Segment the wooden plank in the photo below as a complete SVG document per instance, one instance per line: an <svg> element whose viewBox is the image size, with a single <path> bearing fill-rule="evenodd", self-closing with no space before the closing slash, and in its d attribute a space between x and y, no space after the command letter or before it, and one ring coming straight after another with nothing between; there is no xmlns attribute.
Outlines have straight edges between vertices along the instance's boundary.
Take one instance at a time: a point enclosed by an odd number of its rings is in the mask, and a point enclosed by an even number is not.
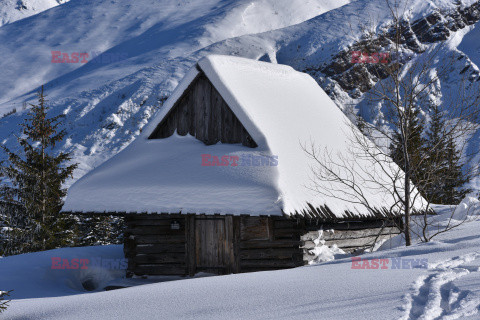
<svg viewBox="0 0 480 320"><path fill-rule="evenodd" d="M123 249L125 257L128 258L132 257L136 255L136 240L134 236L129 236L124 238L124 245Z"/></svg>
<svg viewBox="0 0 480 320"><path fill-rule="evenodd" d="M202 77L202 81L205 83L202 83L201 101L202 105L202 122L200 128L202 132L202 137L201 141L203 141L206 145L210 145L211 143L209 140L209 135L210 121L211 107L210 103L211 99L210 98L212 90L209 81L206 77Z"/></svg>
<svg viewBox="0 0 480 320"><path fill-rule="evenodd" d="M134 262L132 258L126 258L128 259L127 262L128 264L127 269L127 273L134 273L135 267L136 264Z"/></svg>
<svg viewBox="0 0 480 320"><path fill-rule="evenodd" d="M274 240L274 221L271 217L267 217L267 229L269 240L272 241Z"/></svg>
<svg viewBox="0 0 480 320"><path fill-rule="evenodd" d="M204 100L203 93L205 89L204 82L204 74L199 79L198 83L193 92L194 105L195 123L195 137L201 141L205 141L204 130L203 124L205 120L204 117L205 102Z"/></svg>
<svg viewBox="0 0 480 320"><path fill-rule="evenodd" d="M172 230L169 225L168 227L164 226L136 226L132 228L127 226L126 232L130 235L134 235L138 237L147 236L155 236L157 235L162 237L166 237L176 239L183 239L185 232L184 227L180 227L177 231L176 229Z"/></svg>
<svg viewBox="0 0 480 320"><path fill-rule="evenodd" d="M234 272L235 264L235 254L233 242L234 242L233 218L233 216L226 216L225 219L225 259L226 273L229 274Z"/></svg>
<svg viewBox="0 0 480 320"><path fill-rule="evenodd" d="M232 126L233 136L233 140L237 143L241 143L242 141L241 133L242 131L242 126L240 122L236 116L233 116L233 122Z"/></svg>
<svg viewBox="0 0 480 320"><path fill-rule="evenodd" d="M164 264L173 263L178 264L185 263L185 253L174 253L169 252L161 254L154 253L156 254L139 254L133 257L133 261L137 264Z"/></svg>
<svg viewBox="0 0 480 320"><path fill-rule="evenodd" d="M289 228L293 229L298 228L298 223L296 219L275 219L275 217L271 217L274 223L275 230L276 229Z"/></svg>
<svg viewBox="0 0 480 320"><path fill-rule="evenodd" d="M302 231L301 230L297 228L298 229L274 229L274 235L276 236L280 236L291 235L295 234L300 236L300 235ZM317 234L318 236L318 231Z"/></svg>
<svg viewBox="0 0 480 320"><path fill-rule="evenodd" d="M216 223L217 227L218 240L218 258L219 266L223 266L225 268L223 273L227 273L227 271L229 264L229 258L227 252L228 248L226 236L225 222L225 218L223 221L219 222Z"/></svg>
<svg viewBox="0 0 480 320"><path fill-rule="evenodd" d="M160 237L170 238L175 239L184 239L184 232L180 230L166 230L164 227L160 226L136 226L138 227L126 229L126 233L133 235L157 235Z"/></svg>
<svg viewBox="0 0 480 320"><path fill-rule="evenodd" d="M201 244L205 242L203 238L202 240L202 230L196 218L195 221L195 229L194 227L195 233L195 241L196 245L195 246L195 258L196 256L195 264L197 268L199 263L200 263L201 255Z"/></svg>
<svg viewBox="0 0 480 320"><path fill-rule="evenodd" d="M178 114L177 110L173 110L173 111L170 116L166 119L165 131L166 131L165 135L168 136L169 136L173 135L176 129L177 125L177 114Z"/></svg>
<svg viewBox="0 0 480 320"><path fill-rule="evenodd" d="M182 99L181 103L178 105L176 113L177 113L177 133L182 136L184 136L188 134L189 130L189 119L191 111L190 112L189 105L189 100L191 96L190 94L186 94Z"/></svg>
<svg viewBox="0 0 480 320"><path fill-rule="evenodd" d="M185 103L187 104L188 114L188 119L187 121L189 133L191 136L195 136L195 126L196 122L195 121L195 101L193 93L193 87L188 94L188 98Z"/></svg>
<svg viewBox="0 0 480 320"><path fill-rule="evenodd" d="M206 96L205 98L207 105L205 117L206 120L204 124L205 130L205 144L209 145L213 145L218 141L217 138L216 114L216 110L215 106L216 106L215 100L216 96L216 91L210 84L207 88L208 92L206 92Z"/></svg>
<svg viewBox="0 0 480 320"><path fill-rule="evenodd" d="M188 215L186 218L186 236L187 240L186 245L186 255L187 275L194 276L196 272L196 249L195 226L195 215Z"/></svg>
<svg viewBox="0 0 480 320"><path fill-rule="evenodd" d="M270 236L268 230L268 219L269 218L265 217L241 216L241 237L242 241L245 240L269 240Z"/></svg>
<svg viewBox="0 0 480 320"><path fill-rule="evenodd" d="M173 237L169 235L135 235L136 243L139 244L145 245L146 244L184 244L186 241L184 233L183 235L178 235Z"/></svg>
<svg viewBox="0 0 480 320"><path fill-rule="evenodd" d="M240 257L241 251L240 247L241 237L240 228L241 230L241 218L238 216L234 216L233 218L232 216L233 222L233 247L234 253L233 251L235 261L234 262L232 272L237 273L241 272L240 261Z"/></svg>
<svg viewBox="0 0 480 320"><path fill-rule="evenodd" d="M384 226L393 226L391 221L383 221L379 220L369 221L355 221L336 223L325 223L317 222L314 220L306 220L306 225L305 227L307 231L315 231L321 229L326 230L330 229L339 230L358 230L365 229L378 228Z"/></svg>
<svg viewBox="0 0 480 320"><path fill-rule="evenodd" d="M214 138L215 142L216 143L220 141L221 141L222 129L223 124L222 121L222 105L224 104L224 100L218 92L214 93L216 94L212 94L212 114L214 117L213 123L212 124L214 128L214 133L212 138ZM212 85L212 90L216 91L214 87Z"/></svg>
<svg viewBox="0 0 480 320"><path fill-rule="evenodd" d="M231 125L230 120L230 116L231 114L229 108L224 104L222 104L221 111L222 120L221 135L221 141L225 143L229 143L230 139L230 129Z"/></svg>
<svg viewBox="0 0 480 320"><path fill-rule="evenodd" d="M156 244L154 245L137 245L136 249L136 253L138 254L157 253L185 253L185 245L183 244Z"/></svg>
<svg viewBox="0 0 480 320"><path fill-rule="evenodd" d="M350 239L357 239L372 236L379 235L398 234L401 232L397 228L393 227L387 227L385 228L364 229L360 230L336 230L333 234L325 231L323 234L323 239L327 240ZM301 236L301 240L312 240L318 238L318 231L311 231Z"/></svg>
<svg viewBox="0 0 480 320"><path fill-rule="evenodd" d="M377 238L376 236L371 236L362 238L354 239L342 239L327 241L326 240L325 245L332 246L330 245L336 244L339 248L348 247L360 247L370 245L374 243L375 239L378 241L382 239L387 239L391 236L387 235L384 235ZM311 248L315 247L315 245L313 241L304 241L304 247L307 248ZM391 235L392 238L395 235Z"/></svg>
<svg viewBox="0 0 480 320"><path fill-rule="evenodd" d="M266 241L261 241L252 240L248 241L240 241L240 248L241 250L245 249L266 248L285 248L298 247L303 244L303 242L294 240L288 240Z"/></svg>
<svg viewBox="0 0 480 320"><path fill-rule="evenodd" d="M255 259L291 259L296 252L294 248L269 248L267 249L258 249L242 250L240 256L242 260Z"/></svg>

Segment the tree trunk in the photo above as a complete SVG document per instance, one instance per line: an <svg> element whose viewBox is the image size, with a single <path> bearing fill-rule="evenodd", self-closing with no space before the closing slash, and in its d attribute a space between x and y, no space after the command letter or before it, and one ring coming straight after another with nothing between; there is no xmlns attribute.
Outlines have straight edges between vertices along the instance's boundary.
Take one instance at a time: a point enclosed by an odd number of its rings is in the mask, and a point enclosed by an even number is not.
<svg viewBox="0 0 480 320"><path fill-rule="evenodd" d="M405 218L404 231L406 246L411 246L410 225L410 195L411 191L410 178L411 174L410 160L408 150L408 137L409 129L407 124L404 128L403 133L404 137L403 138L403 148L405 169L404 193L405 191L404 200L404 210Z"/></svg>

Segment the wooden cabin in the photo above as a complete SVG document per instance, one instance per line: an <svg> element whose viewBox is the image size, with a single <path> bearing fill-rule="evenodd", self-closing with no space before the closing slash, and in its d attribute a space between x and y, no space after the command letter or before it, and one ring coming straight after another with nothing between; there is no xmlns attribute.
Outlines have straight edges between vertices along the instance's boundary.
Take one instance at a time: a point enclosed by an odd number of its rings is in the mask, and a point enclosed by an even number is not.
<svg viewBox="0 0 480 320"><path fill-rule="evenodd" d="M278 216L271 216L184 214L126 214L127 230L125 236L125 255L129 262L128 273L138 275L194 275L199 272L223 274L291 268L308 264L316 256L310 252L316 245L313 240L318 238L318 229L325 229L325 245L330 246L335 244L341 249L348 253L372 247L377 242L399 234L399 230L392 221L383 219L364 221L349 221L325 223L318 223L316 219L295 219Z"/></svg>
<svg viewBox="0 0 480 320"><path fill-rule="evenodd" d="M127 223L124 251L129 260L128 275L193 275L200 272L223 274L289 268L307 264L316 258L312 249L320 245L337 246L347 252L371 247L376 243L399 233L400 217L386 216L384 208L393 205L389 195L364 185L364 193L375 210L369 210L354 202L325 197L308 187L314 163L305 153L301 143L314 141L316 145L332 152L351 156L346 131L351 130L345 116L311 77L286 66L227 56L208 56L199 61L186 75L160 110L131 145L75 183L69 191L64 210L69 212L124 215ZM382 175L376 162L359 163ZM319 244L319 229L325 242ZM207 158L219 160L208 162Z"/></svg>

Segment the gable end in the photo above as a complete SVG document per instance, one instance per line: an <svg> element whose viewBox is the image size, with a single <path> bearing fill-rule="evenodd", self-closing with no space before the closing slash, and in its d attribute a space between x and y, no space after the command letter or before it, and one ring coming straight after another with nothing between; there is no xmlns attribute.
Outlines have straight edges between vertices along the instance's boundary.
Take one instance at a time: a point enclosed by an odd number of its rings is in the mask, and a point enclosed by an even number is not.
<svg viewBox="0 0 480 320"><path fill-rule="evenodd" d="M200 72L161 122L152 133L148 139L161 139L169 137L174 134L175 131L182 136L189 134L208 145L212 145L219 142L231 144L241 143L245 146L253 148L257 147L256 143L235 115L217 90L203 72Z"/></svg>

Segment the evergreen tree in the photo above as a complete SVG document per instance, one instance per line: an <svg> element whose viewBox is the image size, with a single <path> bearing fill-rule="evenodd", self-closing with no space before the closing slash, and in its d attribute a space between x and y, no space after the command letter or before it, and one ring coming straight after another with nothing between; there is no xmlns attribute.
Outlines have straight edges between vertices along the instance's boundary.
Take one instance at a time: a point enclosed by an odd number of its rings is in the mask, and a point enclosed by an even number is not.
<svg viewBox="0 0 480 320"><path fill-rule="evenodd" d="M433 105L431 112L431 119L429 128L426 133L425 145L423 151L425 159L424 166L428 168L429 174L421 185L423 196L430 202L439 204L443 203L445 184L445 178L447 167L445 155L446 155L446 133L443 115L438 105Z"/></svg>
<svg viewBox="0 0 480 320"><path fill-rule="evenodd" d="M72 241L73 236L70 228L74 222L60 214L66 192L62 185L72 174L77 165L66 165L71 159L70 154L61 152L57 155L53 155L53 149L58 142L62 141L66 133L60 129L62 114L48 119L46 102L43 87L38 94L38 105L32 105L22 126L22 135L17 138L21 152L15 153L6 147L2 146L8 157L8 165L2 169L4 175L9 181L9 185L3 188L3 197L8 203L20 205L24 209L22 215L15 220L16 226L21 232L21 237L29 242L24 242L23 252L45 250L67 245Z"/></svg>
<svg viewBox="0 0 480 320"><path fill-rule="evenodd" d="M123 235L125 227L124 219L122 217L105 215L81 215L75 218L78 218L77 226L78 232L80 236L74 245L81 246L103 245L112 244L119 244L123 243Z"/></svg>
<svg viewBox="0 0 480 320"><path fill-rule="evenodd" d="M406 118L398 121L394 132L392 136L392 142L390 146L390 155L400 168L405 171L404 158L405 151L410 158L410 173L411 179L414 184L421 180L423 173L421 169L422 151L426 140L423 138L424 128L423 120L419 116L419 109L412 109L404 114ZM402 126L405 131L405 134L401 134ZM404 145L406 145L407 150L404 149ZM404 137L406 137L406 142L405 144Z"/></svg>
<svg viewBox="0 0 480 320"><path fill-rule="evenodd" d="M425 179L422 185L424 196L428 201L438 204L458 204L469 191L469 190L462 188L469 179L462 171L463 163L456 147L453 135L454 133L447 130L444 116L439 107L435 105L432 111L432 115L429 129L426 133L426 139L423 153L426 160L424 166L429 173L428 178Z"/></svg>
<svg viewBox="0 0 480 320"><path fill-rule="evenodd" d="M469 177L462 172L463 163L460 155L458 151L453 137L449 136L447 139L446 150L446 161L447 165L445 174L444 193L444 197L443 202L439 202L442 204L458 204L471 190L465 188L464 185L469 181Z"/></svg>
<svg viewBox="0 0 480 320"><path fill-rule="evenodd" d="M11 300L6 300L6 299L9 295L12 290L8 291L0 291L0 313L1 313L6 310L10 301Z"/></svg>

